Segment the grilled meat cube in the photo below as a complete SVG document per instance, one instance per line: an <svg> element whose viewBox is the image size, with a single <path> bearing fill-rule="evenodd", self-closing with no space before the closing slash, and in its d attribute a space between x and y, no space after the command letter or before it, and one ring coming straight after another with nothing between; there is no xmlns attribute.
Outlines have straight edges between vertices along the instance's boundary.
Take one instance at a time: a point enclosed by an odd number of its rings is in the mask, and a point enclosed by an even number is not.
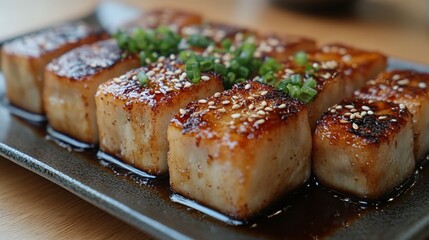
<svg viewBox="0 0 429 240"><path fill-rule="evenodd" d="M55 130L85 143L96 144L98 140L96 121L94 96L99 84L120 75L133 68L140 66L140 62L135 56L129 55L123 56L124 52L119 49L115 41L110 39L79 47L70 51L58 58L53 60L46 68L44 92L44 102L47 116L50 126Z"/></svg>
<svg viewBox="0 0 429 240"><path fill-rule="evenodd" d="M308 179L310 174L311 134L308 122L307 110L303 104L295 100L267 85L258 82L250 81L236 85L231 89L205 99L193 102L174 117L168 128L168 139L170 146L168 161L171 187L173 191L202 203L236 219L242 220L252 218L265 208L287 192L304 184Z"/></svg>
<svg viewBox="0 0 429 240"><path fill-rule="evenodd" d="M335 69L340 66L348 77L346 85L346 92L347 96L352 96L354 91L364 86L367 81L374 78L382 71L386 68L387 62L387 57L377 52L372 52L359 49L340 44L328 44L323 46L318 50L309 52L309 58L317 61L321 61L324 67Z"/></svg>
<svg viewBox="0 0 429 240"><path fill-rule="evenodd" d="M318 122L313 139L313 173L321 183L340 192L347 193L359 198L371 200L379 198L391 191L413 173L415 162L413 151L413 136L411 115L407 109L394 103L359 99L345 101L338 105L333 106Z"/></svg>
<svg viewBox="0 0 429 240"><path fill-rule="evenodd" d="M196 84L192 84L183 71L186 66L175 61L161 57L159 62L138 69L132 70L119 78L116 78L101 85L96 95L97 117L100 139L100 149L119 158L129 164L155 175L167 173L167 153L168 149L167 134L167 127L171 118L190 101L209 96L223 89L220 76L211 72L202 74L201 81ZM140 86L137 76L140 72L144 72L149 79L146 85Z"/></svg>
<svg viewBox="0 0 429 240"><path fill-rule="evenodd" d="M381 73L376 80L369 81L367 86L355 92L355 96L361 98L377 100L383 100L405 105L412 114L413 120L414 142L414 151L416 159L419 160L423 159L429 151L429 92L428 88L429 82L429 74L425 73L420 73L408 70L395 70Z"/></svg>
<svg viewBox="0 0 429 240"><path fill-rule="evenodd" d="M10 103L30 112L38 114L44 114L44 110L42 102L42 92L44 80L44 71L45 67L51 60L76 47L86 43L90 43L100 39L95 29L84 23L80 22L65 24L22 37L7 43L3 45L1 56L1 68L5 76L7 89L6 93Z"/></svg>

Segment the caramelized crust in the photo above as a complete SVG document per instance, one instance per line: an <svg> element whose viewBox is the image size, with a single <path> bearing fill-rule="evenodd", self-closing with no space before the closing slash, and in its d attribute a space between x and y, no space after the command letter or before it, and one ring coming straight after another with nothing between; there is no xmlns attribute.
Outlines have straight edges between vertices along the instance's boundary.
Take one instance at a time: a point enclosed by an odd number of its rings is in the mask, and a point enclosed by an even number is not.
<svg viewBox="0 0 429 240"><path fill-rule="evenodd" d="M55 74L60 77L81 81L111 67L119 62L128 60L136 56L128 55L118 47L114 39L110 39L108 40L101 41L94 44L82 46L71 51L54 60L47 66L47 70Z"/></svg>
<svg viewBox="0 0 429 240"><path fill-rule="evenodd" d="M317 123L316 134L323 137L322 139L326 138L333 144L340 142L344 142L356 146L360 146L374 144L378 144L389 139L389 137L397 133L410 119L411 115L405 107L389 102L375 101L360 99L352 99L341 102L341 104L335 105L328 110Z"/></svg>
<svg viewBox="0 0 429 240"><path fill-rule="evenodd" d="M204 36L214 41L219 44L225 39L229 39L235 42L240 43L245 39L250 36L256 35L256 32L250 30L245 28L229 25L221 23L211 22L205 23L186 26L180 31L181 35L185 37L196 34Z"/></svg>
<svg viewBox="0 0 429 240"><path fill-rule="evenodd" d="M167 9L158 9L156 10L152 10L144 13L142 17L136 20L129 22L122 27L121 28L125 30L131 31L136 28L149 28L153 29L162 26L167 26L172 29L178 31L184 27L189 25L198 24L202 23L202 16L198 14L188 12L184 12L179 10Z"/></svg>
<svg viewBox="0 0 429 240"><path fill-rule="evenodd" d="M316 42L312 39L307 38L298 36L290 35L285 35L267 34L262 36L257 39L257 49L255 52L254 56L259 58L260 57L265 58L270 57L282 62L287 60L289 56L299 51L303 51L307 52L316 49Z"/></svg>
<svg viewBox="0 0 429 240"><path fill-rule="evenodd" d="M309 58L315 60L320 61L325 65L333 68L338 67L342 70L347 78L346 91L347 96L351 96L354 91L364 86L367 81L374 78L387 67L387 57L380 53L367 51L340 44L329 44L323 46L317 50L308 52L309 54Z"/></svg>
<svg viewBox="0 0 429 240"><path fill-rule="evenodd" d="M153 64L132 70L127 73L104 84L99 87L98 94L109 94L118 99L126 101L126 107L131 109L133 104L145 104L155 111L158 107L172 104L173 100L184 92L193 92L198 84L194 84L189 80L184 71L185 65L179 61L175 61L175 55L171 55L170 58L161 57L158 62ZM207 72L202 74L201 83L214 79L221 84L221 78L218 74L211 72ZM139 83L137 76L138 72L145 72L150 80L143 88Z"/></svg>
<svg viewBox="0 0 429 240"><path fill-rule="evenodd" d="M428 98L429 96L428 88L429 80L429 74L414 72L416 71L404 70L395 70L381 73L376 80L372 80L368 82L367 86L355 92L355 96L358 96L364 98L376 100L382 100L394 102L397 102L397 100L406 98L411 100L419 97Z"/></svg>
<svg viewBox="0 0 429 240"><path fill-rule="evenodd" d="M25 56L31 58L36 58L42 55L56 50L68 44L75 44L82 40L91 36L94 38L98 30L82 22L76 22L74 23L70 23L51 28L22 37L5 44L3 48L6 54Z"/></svg>
<svg viewBox="0 0 429 240"><path fill-rule="evenodd" d="M218 93L211 97L190 103L182 112L175 116L172 120L173 125L182 129L183 134L190 134L194 135L198 138L222 138L226 135L237 135L237 138L250 139L261 137L264 133L270 131L276 127L282 122L286 122L298 112L302 111L306 108L300 102L289 97L282 92L262 83L251 81L236 85L230 90Z"/></svg>

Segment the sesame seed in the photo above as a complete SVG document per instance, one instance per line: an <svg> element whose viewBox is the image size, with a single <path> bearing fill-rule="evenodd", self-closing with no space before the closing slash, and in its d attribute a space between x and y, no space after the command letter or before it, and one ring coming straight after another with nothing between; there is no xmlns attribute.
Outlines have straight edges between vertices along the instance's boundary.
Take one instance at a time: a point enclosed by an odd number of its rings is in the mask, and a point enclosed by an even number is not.
<svg viewBox="0 0 429 240"><path fill-rule="evenodd" d="M368 115L373 115L374 113L374 112L370 110L368 111L367 112Z"/></svg>
<svg viewBox="0 0 429 240"><path fill-rule="evenodd" d="M282 104L278 106L279 109L283 109L287 106L284 104Z"/></svg>
<svg viewBox="0 0 429 240"><path fill-rule="evenodd" d="M380 116L379 115L378 120L382 120L387 119L387 116Z"/></svg>
<svg viewBox="0 0 429 240"><path fill-rule="evenodd" d="M262 110L260 110L256 113L259 115L263 115L262 116L266 114L266 112Z"/></svg>
<svg viewBox="0 0 429 240"><path fill-rule="evenodd" d="M113 82L114 81L116 83L120 83L122 81L118 78L114 78Z"/></svg>
<svg viewBox="0 0 429 240"><path fill-rule="evenodd" d="M182 70L180 69L178 69L173 73L177 74L181 74L182 72Z"/></svg>
<svg viewBox="0 0 429 240"><path fill-rule="evenodd" d="M214 105L214 102L213 101L209 101L208 104L208 105L212 106L210 105Z"/></svg>
<svg viewBox="0 0 429 240"><path fill-rule="evenodd" d="M186 84L185 82L184 88L188 88L192 86L193 85L189 82L187 82Z"/></svg>
<svg viewBox="0 0 429 240"><path fill-rule="evenodd" d="M172 54L168 57L172 60L173 60L177 57L173 54Z"/></svg>
<svg viewBox="0 0 429 240"><path fill-rule="evenodd" d="M268 111L272 111L274 110L270 107L267 107L263 110Z"/></svg>
<svg viewBox="0 0 429 240"><path fill-rule="evenodd" d="M180 82L180 80L175 78L171 80L171 82L176 83Z"/></svg>
<svg viewBox="0 0 429 240"><path fill-rule="evenodd" d="M361 119L363 117L358 113L356 113L354 114L356 118Z"/></svg>
<svg viewBox="0 0 429 240"><path fill-rule="evenodd" d="M251 85L250 84L246 84L245 87L246 91L247 90L251 88Z"/></svg>
<svg viewBox="0 0 429 240"><path fill-rule="evenodd" d="M352 125L353 129L357 130L359 127L356 123L353 123Z"/></svg>
<svg viewBox="0 0 429 240"><path fill-rule="evenodd" d="M198 102L203 104L207 103L207 100L203 99L199 99L201 100L198 100Z"/></svg>
<svg viewBox="0 0 429 240"><path fill-rule="evenodd" d="M168 88L164 91L169 92L173 91L173 89L169 87L170 88Z"/></svg>
<svg viewBox="0 0 429 240"><path fill-rule="evenodd" d="M330 109L331 114L332 113L335 113L336 111L336 109Z"/></svg>
<svg viewBox="0 0 429 240"><path fill-rule="evenodd" d="M391 119L390 122L397 122L397 119Z"/></svg>
<svg viewBox="0 0 429 240"><path fill-rule="evenodd" d="M187 76L186 72L184 72L180 75L179 79L183 81Z"/></svg>
<svg viewBox="0 0 429 240"><path fill-rule="evenodd" d="M358 111L357 110L357 109L354 108L349 111L353 113Z"/></svg>
<svg viewBox="0 0 429 240"><path fill-rule="evenodd" d="M265 101L264 101L260 104L264 107L267 106L268 103Z"/></svg>
<svg viewBox="0 0 429 240"><path fill-rule="evenodd" d="M218 92L217 91L214 95L214 97L219 97L221 94Z"/></svg>
<svg viewBox="0 0 429 240"><path fill-rule="evenodd" d="M264 123L265 123L265 119L260 119L256 121L255 124L260 125Z"/></svg>
<svg viewBox="0 0 429 240"><path fill-rule="evenodd" d="M248 100L252 100L256 99L252 96L247 97Z"/></svg>
<svg viewBox="0 0 429 240"><path fill-rule="evenodd" d="M155 72L151 70L152 71L150 71L145 74L149 77L153 76L155 73Z"/></svg>
<svg viewBox="0 0 429 240"><path fill-rule="evenodd" d="M355 114L351 114L350 117L351 120L355 118L357 116Z"/></svg>
<svg viewBox="0 0 429 240"><path fill-rule="evenodd" d="M184 86L182 84L178 83L174 85L176 88L181 88Z"/></svg>
<svg viewBox="0 0 429 240"><path fill-rule="evenodd" d="M210 80L210 77L208 76L201 76L201 80L206 81Z"/></svg>
<svg viewBox="0 0 429 240"><path fill-rule="evenodd" d="M161 94L161 92L157 90L156 89L155 94Z"/></svg>
<svg viewBox="0 0 429 240"><path fill-rule="evenodd" d="M242 116L241 115L240 113L234 113L236 114L232 114L231 117L234 119L236 119Z"/></svg>
<svg viewBox="0 0 429 240"><path fill-rule="evenodd" d="M423 82L420 82L418 85L418 87L423 89L426 88L427 88L427 84Z"/></svg>
<svg viewBox="0 0 429 240"><path fill-rule="evenodd" d="M341 105L337 105L335 108L335 109L340 110L342 109L342 106Z"/></svg>
<svg viewBox="0 0 429 240"><path fill-rule="evenodd" d="M409 79L403 79L396 82L399 86L407 85L409 83Z"/></svg>
<svg viewBox="0 0 429 240"><path fill-rule="evenodd" d="M364 111L359 114L362 116L362 117L368 114L367 113L367 112Z"/></svg>
<svg viewBox="0 0 429 240"><path fill-rule="evenodd" d="M179 110L180 114L182 114L183 115L187 113L187 111L183 109L181 109Z"/></svg>
<svg viewBox="0 0 429 240"><path fill-rule="evenodd" d="M235 100L239 99L239 97L234 95L234 96L231 97Z"/></svg>
<svg viewBox="0 0 429 240"><path fill-rule="evenodd" d="M254 108L254 104L251 104L247 107L251 110Z"/></svg>
<svg viewBox="0 0 429 240"><path fill-rule="evenodd" d="M345 108L349 109L353 109L355 107L352 105L345 105Z"/></svg>
<svg viewBox="0 0 429 240"><path fill-rule="evenodd" d="M227 111L223 108L219 109L216 111L223 113L225 113Z"/></svg>
<svg viewBox="0 0 429 240"><path fill-rule="evenodd" d="M229 100L225 100L221 102L223 103L222 104L226 105L230 103L230 101Z"/></svg>
<svg viewBox="0 0 429 240"><path fill-rule="evenodd" d="M343 123L349 123L349 121L341 119L340 122L341 123L345 124Z"/></svg>
<svg viewBox="0 0 429 240"><path fill-rule="evenodd" d="M136 75L133 75L132 78L132 80L137 80L138 79Z"/></svg>
<svg viewBox="0 0 429 240"><path fill-rule="evenodd" d="M398 74L395 74L392 78L394 80L398 80L402 77Z"/></svg>
<svg viewBox="0 0 429 240"><path fill-rule="evenodd" d="M261 94L263 96L267 94L269 92L267 91L262 91Z"/></svg>
<svg viewBox="0 0 429 240"><path fill-rule="evenodd" d="M174 72L170 71L168 71L167 70L166 75L170 75L168 76L173 75L174 75Z"/></svg>
<svg viewBox="0 0 429 240"><path fill-rule="evenodd" d="M343 115L346 116L351 116L353 114L349 112L347 112Z"/></svg>
<svg viewBox="0 0 429 240"><path fill-rule="evenodd" d="M405 109L405 105L401 103L402 104L399 104L400 109Z"/></svg>
<svg viewBox="0 0 429 240"><path fill-rule="evenodd" d="M362 109L363 110L367 111L371 109L367 106L363 106L361 107Z"/></svg>
<svg viewBox="0 0 429 240"><path fill-rule="evenodd" d="M217 109L217 107L212 105L211 105L207 108L212 109Z"/></svg>
<svg viewBox="0 0 429 240"><path fill-rule="evenodd" d="M241 106L237 104L234 104L232 107L232 109L236 110L234 109L239 109Z"/></svg>

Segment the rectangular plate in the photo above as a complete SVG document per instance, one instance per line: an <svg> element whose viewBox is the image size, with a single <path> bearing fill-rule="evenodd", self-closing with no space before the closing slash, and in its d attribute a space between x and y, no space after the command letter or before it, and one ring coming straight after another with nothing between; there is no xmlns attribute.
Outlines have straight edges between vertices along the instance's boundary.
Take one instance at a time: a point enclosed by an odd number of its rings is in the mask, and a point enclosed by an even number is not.
<svg viewBox="0 0 429 240"><path fill-rule="evenodd" d="M184 239L191 238L220 239L245 239L298 238L302 239L320 237L336 239L350 239L358 237L364 239L409 239L422 238L429 235L429 171L427 167L421 170L414 185L399 197L377 209L371 208L363 210L354 204L340 199L327 191L320 188L305 190L285 200L281 207L284 211L269 218L258 221L253 226L230 226L197 211L170 201L171 192L168 185L168 179L149 181L121 169L108 166L97 160L95 152L73 152L59 146L46 136L45 125L28 122L12 115L6 106L0 104L0 155L46 178L107 212L148 233L164 239ZM389 59L389 68L409 68L429 72L429 67L394 59ZM4 91L4 80L0 74L0 97Z"/></svg>

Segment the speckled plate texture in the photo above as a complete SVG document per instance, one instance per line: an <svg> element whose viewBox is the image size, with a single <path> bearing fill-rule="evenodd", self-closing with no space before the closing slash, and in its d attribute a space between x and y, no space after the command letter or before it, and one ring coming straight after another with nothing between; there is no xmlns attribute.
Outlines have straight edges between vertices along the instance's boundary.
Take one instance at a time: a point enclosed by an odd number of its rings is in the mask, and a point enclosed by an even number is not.
<svg viewBox="0 0 429 240"><path fill-rule="evenodd" d="M147 180L120 168L109 166L96 158L96 151L76 152L60 146L46 135L46 125L23 120L11 114L7 105L0 104L0 155L46 178L96 206L134 226L161 239L267 239L280 238L305 239L318 238L341 239L422 239L429 235L429 166L424 167L417 176L417 180L413 186L393 201L380 206L356 211L352 203L345 202L333 197L332 193L322 189L323 194L312 196L312 201L304 200L300 207L295 207L297 201L286 200L282 207L283 212L273 220L265 219L250 226L231 226L197 211L173 202L169 198L171 192L168 185L168 178L157 180ZM429 72L429 67L390 58L389 68L409 68ZM0 97L4 95L4 80L0 74ZM299 199L312 195L311 190L298 193L304 196L293 197ZM340 216L346 212L352 217ZM293 209L294 213L289 214L289 209ZM94 22L94 15L90 19ZM313 219L315 215L320 216Z"/></svg>

